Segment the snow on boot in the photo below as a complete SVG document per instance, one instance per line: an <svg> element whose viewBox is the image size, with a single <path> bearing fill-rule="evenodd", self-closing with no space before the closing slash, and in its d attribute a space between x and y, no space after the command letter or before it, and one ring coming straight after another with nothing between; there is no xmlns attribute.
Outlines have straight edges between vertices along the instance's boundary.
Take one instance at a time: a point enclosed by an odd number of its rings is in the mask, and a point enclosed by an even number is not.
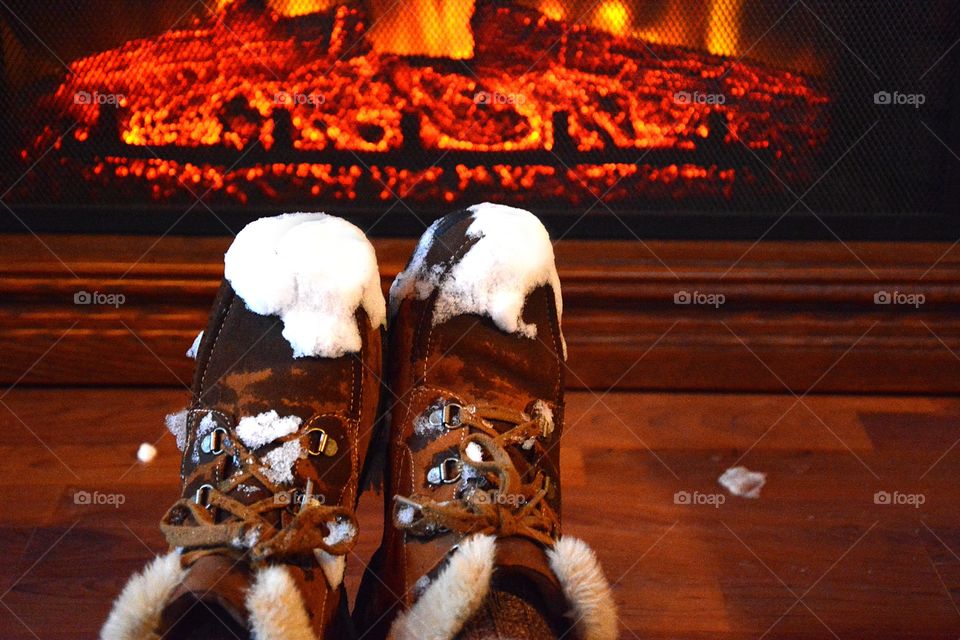
<svg viewBox="0 0 960 640"><path fill-rule="evenodd" d="M577 637L592 640L616 638L616 614L610 590L592 550L580 540L560 536L559 442L563 420L563 382L565 347L561 331L561 294L549 236L538 219L529 212L501 205L481 204L440 219L423 235L409 264L392 285L390 300L391 325L388 381L398 401L391 411L386 476L387 519L383 542L365 576L354 615L359 631L372 637L449 639Z"/></svg>
<svg viewBox="0 0 960 640"><path fill-rule="evenodd" d="M374 249L360 230L343 220L320 213L298 213L256 220L239 233L225 256L225 276L206 328L189 354L197 360L190 408L167 419L182 451L182 495L163 515L160 526L172 550L132 578L119 596L100 636L105 640L160 638L252 638L258 640L350 637L352 629L342 584L346 558L359 532L354 514L358 493L359 465L368 450L378 402L382 334L386 313Z"/></svg>

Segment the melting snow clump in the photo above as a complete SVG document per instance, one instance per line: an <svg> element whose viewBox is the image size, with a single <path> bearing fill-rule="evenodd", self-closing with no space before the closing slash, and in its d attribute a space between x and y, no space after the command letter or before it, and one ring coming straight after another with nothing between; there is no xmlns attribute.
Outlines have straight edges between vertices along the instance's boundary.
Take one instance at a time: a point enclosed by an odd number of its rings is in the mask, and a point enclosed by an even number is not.
<svg viewBox="0 0 960 640"><path fill-rule="evenodd" d="M195 338L190 348L185 352L187 357L195 360L197 357L199 346L204 334L204 331L200 331Z"/></svg>
<svg viewBox="0 0 960 640"><path fill-rule="evenodd" d="M301 448L299 440L291 440L270 451L262 457L262 461L265 465L261 469L265 476L272 482L276 484L288 483L294 481L292 472L294 464L301 454Z"/></svg>
<svg viewBox="0 0 960 640"><path fill-rule="evenodd" d="M404 525L409 525L414 521L415 510L412 506L406 505L401 505L396 512L396 519L399 524Z"/></svg>
<svg viewBox="0 0 960 640"><path fill-rule="evenodd" d="M435 325L461 314L488 315L501 330L533 338L537 337L537 326L523 322L522 315L526 297L538 287L549 283L553 289L558 320L562 315L562 302L559 279L556 270L552 243L546 230L536 216L526 210L490 203L482 203L468 208L474 217L465 235L475 242L447 274L436 268L427 269L425 259L433 240L437 224L430 227L422 238L406 270L398 276L391 289L391 313L395 313L401 300L415 295L419 299L425 299L439 288L432 319Z"/></svg>
<svg viewBox="0 0 960 640"><path fill-rule="evenodd" d="M766 481L766 474L761 472L754 472L742 466L738 466L727 469L720 477L718 482L732 494L738 496L749 498L759 498L761 489L764 485Z"/></svg>
<svg viewBox="0 0 960 640"><path fill-rule="evenodd" d="M187 419L188 411L185 409L181 411L167 415L165 419L165 424L168 430L174 435L178 449L183 451L186 444L186 439Z"/></svg>
<svg viewBox="0 0 960 640"><path fill-rule="evenodd" d="M544 428L543 437L547 437L553 433L555 426L554 415L552 410L548 403L538 398L535 402L532 408L533 413L542 417L544 422Z"/></svg>
<svg viewBox="0 0 960 640"><path fill-rule="evenodd" d="M274 217L262 218L247 225L237 236L225 256L225 277L250 310L261 315L279 315L284 323L283 335L291 345L294 357L311 356L333 358L360 351L361 335L354 314L362 306L373 328L386 323L386 309L380 286L380 278L374 249L361 230L342 219L321 213L291 213Z"/></svg>
<svg viewBox="0 0 960 640"><path fill-rule="evenodd" d="M213 431L217 427L217 423L213 417L212 413L207 412L203 417L198 425L195 441L197 443L201 443L204 437ZM196 463L199 462L199 445L193 447L193 450L191 456L192 461Z"/></svg>
<svg viewBox="0 0 960 640"><path fill-rule="evenodd" d="M466 454L469 459L475 462L482 462L483 458L482 452L482 448L475 442L471 442L467 444L466 450Z"/></svg>
<svg viewBox="0 0 960 640"><path fill-rule="evenodd" d="M143 463L148 463L153 461L157 455L157 449L152 445L148 443L143 443L138 447L137 456L138 460Z"/></svg>
<svg viewBox="0 0 960 640"><path fill-rule="evenodd" d="M302 421L300 417L292 415L281 418L274 409L255 416L246 416L241 418L236 428L237 436L242 440L244 444L253 449L261 447L283 436L296 432Z"/></svg>
<svg viewBox="0 0 960 640"><path fill-rule="evenodd" d="M356 536L357 532L355 526L348 520L328 524L329 533L324 539L325 544L333 546L350 540Z"/></svg>

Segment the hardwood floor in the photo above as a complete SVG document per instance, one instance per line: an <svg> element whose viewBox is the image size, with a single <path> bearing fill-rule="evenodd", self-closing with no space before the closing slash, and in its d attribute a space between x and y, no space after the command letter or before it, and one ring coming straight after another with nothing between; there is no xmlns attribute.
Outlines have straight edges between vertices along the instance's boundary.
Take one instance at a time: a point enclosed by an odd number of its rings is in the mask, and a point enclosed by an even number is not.
<svg viewBox="0 0 960 640"><path fill-rule="evenodd" d="M939 398L759 395L688 395L571 392L563 450L565 530L594 545L614 586L624 638L864 638L871 637L946 638L960 635L960 445L960 400ZM176 494L179 454L163 426L163 416L186 401L182 390L16 389L2 398L0 417L3 433L0 475L1 543L7 555L0 567L0 638L93 638L126 577L164 547L156 522ZM351 593L379 535L379 496L367 493L361 502L362 537L348 568ZM720 473L735 462L767 474L767 483L757 501L729 496L716 484ZM141 441L158 441L159 457L148 466L136 462L135 451ZM80 491L121 496L123 504L76 504ZM876 504L875 493L886 491L900 501L922 496L923 504ZM678 491L705 501L723 504L677 504Z"/></svg>

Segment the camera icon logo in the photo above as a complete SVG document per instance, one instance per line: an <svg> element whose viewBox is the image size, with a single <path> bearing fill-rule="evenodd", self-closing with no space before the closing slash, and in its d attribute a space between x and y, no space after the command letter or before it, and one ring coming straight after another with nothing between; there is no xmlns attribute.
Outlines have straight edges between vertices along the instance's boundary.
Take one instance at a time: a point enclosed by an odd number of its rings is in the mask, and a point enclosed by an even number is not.
<svg viewBox="0 0 960 640"><path fill-rule="evenodd" d="M879 91L874 94L874 103L878 105L887 105L892 104L892 94L887 91Z"/></svg>
<svg viewBox="0 0 960 640"><path fill-rule="evenodd" d="M674 303L687 305L692 303L692 295L687 291L679 291L674 294Z"/></svg>
<svg viewBox="0 0 960 640"><path fill-rule="evenodd" d="M85 91L79 91L74 94L74 103L83 105L92 104L93 100L92 96L89 92Z"/></svg>
<svg viewBox="0 0 960 640"><path fill-rule="evenodd" d="M675 103L680 104L691 104L693 100L692 93L685 91L679 91L674 94L673 98Z"/></svg>
<svg viewBox="0 0 960 640"><path fill-rule="evenodd" d="M687 505L691 504L691 494L686 491L677 491L674 495L674 504L681 505Z"/></svg>
<svg viewBox="0 0 960 640"><path fill-rule="evenodd" d="M877 304L888 305L892 303L892 297L889 291L879 291L874 294L874 303Z"/></svg>
<svg viewBox="0 0 960 640"><path fill-rule="evenodd" d="M485 91L480 91L474 94L474 100L473 100L475 104L489 104L492 102L490 93Z"/></svg>
<svg viewBox="0 0 960 640"><path fill-rule="evenodd" d="M90 492L82 490L75 492L73 496L74 504L79 505L90 505L92 502L92 496Z"/></svg>
<svg viewBox="0 0 960 640"><path fill-rule="evenodd" d="M877 491L874 495L874 503L880 505L887 505L891 504L891 494L886 491Z"/></svg>
<svg viewBox="0 0 960 640"><path fill-rule="evenodd" d="M74 294L74 304L83 305L88 305L92 303L92 296L89 292L85 291L79 291Z"/></svg>

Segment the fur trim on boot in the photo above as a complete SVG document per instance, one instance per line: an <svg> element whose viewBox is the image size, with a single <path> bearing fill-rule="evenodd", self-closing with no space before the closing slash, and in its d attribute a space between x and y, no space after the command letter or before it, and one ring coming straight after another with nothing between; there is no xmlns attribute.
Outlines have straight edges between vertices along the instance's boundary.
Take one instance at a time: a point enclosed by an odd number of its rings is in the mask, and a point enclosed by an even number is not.
<svg viewBox="0 0 960 640"><path fill-rule="evenodd" d="M412 640L416 639L449 640L456 636L468 619L478 611L489 591L496 558L495 537L487 535L476 535L463 542L435 581L428 586L412 608L398 616L391 628L389 638L393 640ZM617 615L611 590L594 553L586 543L577 538L565 537L556 543L555 547L546 551L550 566L559 581L570 608L569 614L577 637L583 640L614 640L617 636Z"/></svg>
<svg viewBox="0 0 960 640"><path fill-rule="evenodd" d="M487 535L475 535L462 542L436 580L429 585L411 609L399 615L391 627L389 638L393 640L420 640L427 638L438 640L453 638L469 618L481 605L489 590L495 559L495 537Z"/></svg>
<svg viewBox="0 0 960 640"><path fill-rule="evenodd" d="M572 618L577 637L587 640L611 640L617 638L617 616L611 590L594 553L586 543L579 539L571 537L566 537L557 542L553 549L546 550L551 568L560 582L567 600L572 608L568 615Z"/></svg>
<svg viewBox="0 0 960 640"><path fill-rule="evenodd" d="M255 640L315 640L301 594L284 566L271 566L258 571L255 580L246 597L246 606L249 613L252 635Z"/></svg>
<svg viewBox="0 0 960 640"><path fill-rule="evenodd" d="M161 614L168 599L174 590L184 579L186 572L181 566L179 551L173 551L164 556L158 557L140 572L130 579L117 599L110 614L101 631L100 640L154 640L158 637L155 632L159 624Z"/></svg>

